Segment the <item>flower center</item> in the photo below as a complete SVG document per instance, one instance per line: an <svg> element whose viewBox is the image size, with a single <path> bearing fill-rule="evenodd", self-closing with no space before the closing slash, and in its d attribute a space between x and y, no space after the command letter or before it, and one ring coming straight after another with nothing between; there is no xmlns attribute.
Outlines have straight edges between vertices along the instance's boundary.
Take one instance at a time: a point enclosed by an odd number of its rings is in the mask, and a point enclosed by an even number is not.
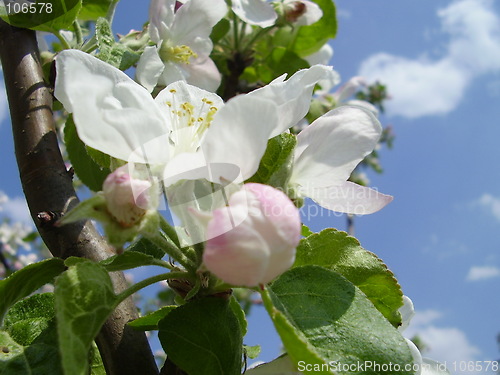
<svg viewBox="0 0 500 375"><path fill-rule="evenodd" d="M172 61L176 63L190 64L190 59L192 58L196 59L198 57L196 53L188 46L184 45L176 46L171 46L168 41L164 41L160 47L159 52L160 58L164 61Z"/></svg>
<svg viewBox="0 0 500 375"><path fill-rule="evenodd" d="M196 152L200 145L205 131L209 128L218 109L210 99L202 98L200 102L194 103L183 101L177 101L177 91L171 88L172 100L165 102L170 110L170 114L172 129L170 136L170 141L174 146L175 154L186 152Z"/></svg>

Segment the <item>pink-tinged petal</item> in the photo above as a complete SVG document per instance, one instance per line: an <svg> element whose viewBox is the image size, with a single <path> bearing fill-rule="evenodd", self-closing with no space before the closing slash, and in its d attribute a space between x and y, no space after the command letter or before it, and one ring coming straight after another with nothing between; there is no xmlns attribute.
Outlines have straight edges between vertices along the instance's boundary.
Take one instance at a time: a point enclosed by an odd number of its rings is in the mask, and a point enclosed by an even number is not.
<svg viewBox="0 0 500 375"><path fill-rule="evenodd" d="M384 207L392 201L394 197L383 194L377 191L354 183L349 181L346 181L337 185L321 188L314 188L310 186L301 186L300 191L303 195L311 198L319 205L330 210L338 212L360 215L370 214L378 211Z"/></svg>
<svg viewBox="0 0 500 375"><path fill-rule="evenodd" d="M149 32L151 40L155 43L159 43L163 39L170 37L170 29L174 20L175 6L176 0L152 0L150 5L149 12L149 18L150 22L149 27Z"/></svg>
<svg viewBox="0 0 500 375"><path fill-rule="evenodd" d="M244 179L251 177L257 170L261 159L266 149L268 140L273 126L278 120L278 113L274 103L258 98L242 95L229 100L216 114L210 127L207 131L202 145L202 149L208 163L232 163L239 168ZM211 182L221 182L217 179ZM217 178L226 176L213 176Z"/></svg>
<svg viewBox="0 0 500 375"><path fill-rule="evenodd" d="M209 58L207 58L202 61L193 61L193 63L186 66L187 77L186 80L189 84L196 86L209 91L215 92L220 85L221 81L221 75L217 68L216 64Z"/></svg>
<svg viewBox="0 0 500 375"><path fill-rule="evenodd" d="M295 156L294 167L291 182L312 188L326 187L339 184L347 180L358 163L362 161L364 157L373 151L380 137L382 130L380 123L371 113L358 107L343 106L326 113L297 135L297 146L295 150Z"/></svg>
<svg viewBox="0 0 500 375"><path fill-rule="evenodd" d="M154 88L158 83L159 78L162 74L165 68L165 66L159 55L155 46L149 46L145 48L145 49L139 60L136 70L136 78L138 82L150 92L152 92Z"/></svg>
<svg viewBox="0 0 500 375"><path fill-rule="evenodd" d="M242 189L231 196L228 207L215 210L207 229L208 238L203 257L204 264L212 272L224 281L236 285L253 286L269 282L292 266L295 258L295 250L300 240L300 232L301 226L298 210L284 193L267 185L255 184L248 184Z"/></svg>
<svg viewBox="0 0 500 375"><path fill-rule="evenodd" d="M313 89L317 82L330 76L333 73L331 67L320 65L316 65L310 68L298 71L287 80L283 81L284 76L279 77L269 84L246 95L246 97L257 97L273 103L278 107L279 115L278 121L270 126L273 126L270 137L273 137L285 131L298 123L307 113L309 109L311 101Z"/></svg>
<svg viewBox="0 0 500 375"><path fill-rule="evenodd" d="M147 161L140 155L136 155L137 159L130 160L141 163L162 164L166 162L169 156L165 144L169 145L166 131L166 120L147 90L135 82L124 73L108 64L86 53L76 50L65 50L58 55L56 62L57 74L55 88L55 95L73 116L79 137L87 145L119 159L128 160L134 152L145 144L155 139L161 139L149 153L151 158Z"/></svg>
<svg viewBox="0 0 500 375"><path fill-rule="evenodd" d="M339 88L333 95L337 102L337 103L341 103L352 97L354 94L362 88L366 87L366 82L364 78L359 76L351 78L348 82Z"/></svg>
<svg viewBox="0 0 500 375"><path fill-rule="evenodd" d="M262 0L232 0L232 9L235 14L242 20L247 23L251 25L259 26L263 28L269 27L275 24L277 17L276 13L271 5Z"/></svg>
<svg viewBox="0 0 500 375"><path fill-rule="evenodd" d="M212 29L226 14L228 10L227 6L224 0L190 0L180 7L175 16L172 27L172 33L175 37L175 42L181 44L191 45L191 42L197 39L208 39Z"/></svg>

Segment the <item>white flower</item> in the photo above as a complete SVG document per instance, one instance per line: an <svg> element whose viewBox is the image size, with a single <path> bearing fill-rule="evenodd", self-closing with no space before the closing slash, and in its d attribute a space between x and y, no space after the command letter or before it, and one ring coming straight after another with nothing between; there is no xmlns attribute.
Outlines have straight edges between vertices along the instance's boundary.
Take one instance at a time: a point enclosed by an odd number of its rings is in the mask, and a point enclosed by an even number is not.
<svg viewBox="0 0 500 375"><path fill-rule="evenodd" d="M311 96L315 83L331 71L326 67L318 66L298 72L286 81L284 76L278 78L269 85L249 94L237 96L224 104L221 98L216 95L180 81L173 83L159 93L155 99L141 86L117 69L85 53L75 50L65 50L58 55L56 63L57 71L55 95L73 116L79 136L84 143L115 158L133 163L150 164L156 175L162 177L166 187L182 179L204 179L221 184L221 178L228 181L249 179L257 170L260 160L266 149L268 139L281 133L297 123L308 111Z"/></svg>
<svg viewBox="0 0 500 375"><path fill-rule="evenodd" d="M214 211L208 224L207 231L209 237L203 255L203 262L210 271L227 283L250 287L269 282L292 266L295 258L295 251L300 239L301 224L298 210L287 196L282 192L267 185L253 183L244 185L243 189L233 194L230 198L228 206ZM235 222L241 223L235 226Z"/></svg>
<svg viewBox="0 0 500 375"><path fill-rule="evenodd" d="M380 123L371 113L358 107L343 106L326 113L297 135L297 146L295 150L293 171L290 183L300 196L311 198L321 206L334 211L355 214L369 214L379 210L392 201L392 197L378 192L372 189L347 181L353 170L376 146L382 130Z"/></svg>
<svg viewBox="0 0 500 375"><path fill-rule="evenodd" d="M209 56L212 50L213 46L209 36L213 27L227 12L227 7L224 0L189 0L175 12L175 0L152 0L150 7L150 19L149 30L150 38L157 45L146 47L139 61L136 72L137 80L151 92L157 84L164 86L179 80L185 80L189 83L210 91L215 91L220 84L221 78L216 66Z"/></svg>
<svg viewBox="0 0 500 375"><path fill-rule="evenodd" d="M273 5L268 3L264 0L232 0L232 10L239 18L248 24L258 26L264 28L274 25L278 17ZM280 10L286 20L293 23L298 26L309 25L319 20L323 14L319 6L313 2L308 0L283 0L273 2Z"/></svg>

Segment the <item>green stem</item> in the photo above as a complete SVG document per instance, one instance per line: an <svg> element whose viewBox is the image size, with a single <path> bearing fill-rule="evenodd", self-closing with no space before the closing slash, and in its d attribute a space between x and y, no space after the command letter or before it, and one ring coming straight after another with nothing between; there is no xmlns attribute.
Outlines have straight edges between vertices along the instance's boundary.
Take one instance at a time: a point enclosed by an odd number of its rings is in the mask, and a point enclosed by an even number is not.
<svg viewBox="0 0 500 375"><path fill-rule="evenodd" d="M161 215L159 215L160 217L160 227L166 235L168 237L173 241L176 246L180 248L180 242L176 231L174 227Z"/></svg>
<svg viewBox="0 0 500 375"><path fill-rule="evenodd" d="M116 306L124 300L133 294L142 289L157 282L169 279L187 279L191 280L192 278L188 273L184 272L168 272L170 273L165 273L150 277L135 284L130 287L117 295L117 299L114 306Z"/></svg>
<svg viewBox="0 0 500 375"><path fill-rule="evenodd" d="M172 240L161 233L158 233L154 235L145 235L145 237L167 253L171 257L180 263L184 267L189 270L195 271L197 267L195 263L184 254L182 250L175 245Z"/></svg>
<svg viewBox="0 0 500 375"><path fill-rule="evenodd" d="M71 47L69 43L65 37L61 34L59 30L57 30L53 32L56 37L58 38L62 45L63 45L64 49L71 49Z"/></svg>
<svg viewBox="0 0 500 375"><path fill-rule="evenodd" d="M262 28L257 32L253 35L253 36L245 46L242 51L244 53L248 50L252 48L253 44L261 37L267 34L275 28L275 26L271 26L267 28Z"/></svg>
<svg viewBox="0 0 500 375"><path fill-rule="evenodd" d="M234 43L234 47L235 51L237 51L239 50L238 46L239 47L238 28L238 18L234 12L232 13L233 17L233 31Z"/></svg>
<svg viewBox="0 0 500 375"><path fill-rule="evenodd" d="M74 29L75 31L75 35L77 43L77 46L82 46L83 44L83 39L82 30L78 21L74 21L73 24Z"/></svg>

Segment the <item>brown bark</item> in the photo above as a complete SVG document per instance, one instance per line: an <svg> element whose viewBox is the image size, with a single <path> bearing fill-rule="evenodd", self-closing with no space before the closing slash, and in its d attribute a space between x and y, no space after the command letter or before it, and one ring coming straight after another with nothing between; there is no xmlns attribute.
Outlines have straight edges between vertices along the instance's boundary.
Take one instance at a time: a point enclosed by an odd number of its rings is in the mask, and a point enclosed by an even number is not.
<svg viewBox="0 0 500 375"><path fill-rule="evenodd" d="M90 222L81 222L57 228L53 226L53 219L69 208L77 204L78 200L72 184L72 176L67 171L58 146L52 111L52 94L43 78L35 35L33 31L12 27L0 20L0 55L10 109L16 154L22 184L31 214L44 241L54 256L65 258L72 256L84 257L95 261L99 261L113 255L107 243L98 233ZM137 308L130 298L120 304L103 326L96 340L108 374L131 375L140 375L159 374L149 345L143 332L136 331L126 326L127 322L138 317ZM122 273L112 273L111 277L117 293L126 288L126 282Z"/></svg>

